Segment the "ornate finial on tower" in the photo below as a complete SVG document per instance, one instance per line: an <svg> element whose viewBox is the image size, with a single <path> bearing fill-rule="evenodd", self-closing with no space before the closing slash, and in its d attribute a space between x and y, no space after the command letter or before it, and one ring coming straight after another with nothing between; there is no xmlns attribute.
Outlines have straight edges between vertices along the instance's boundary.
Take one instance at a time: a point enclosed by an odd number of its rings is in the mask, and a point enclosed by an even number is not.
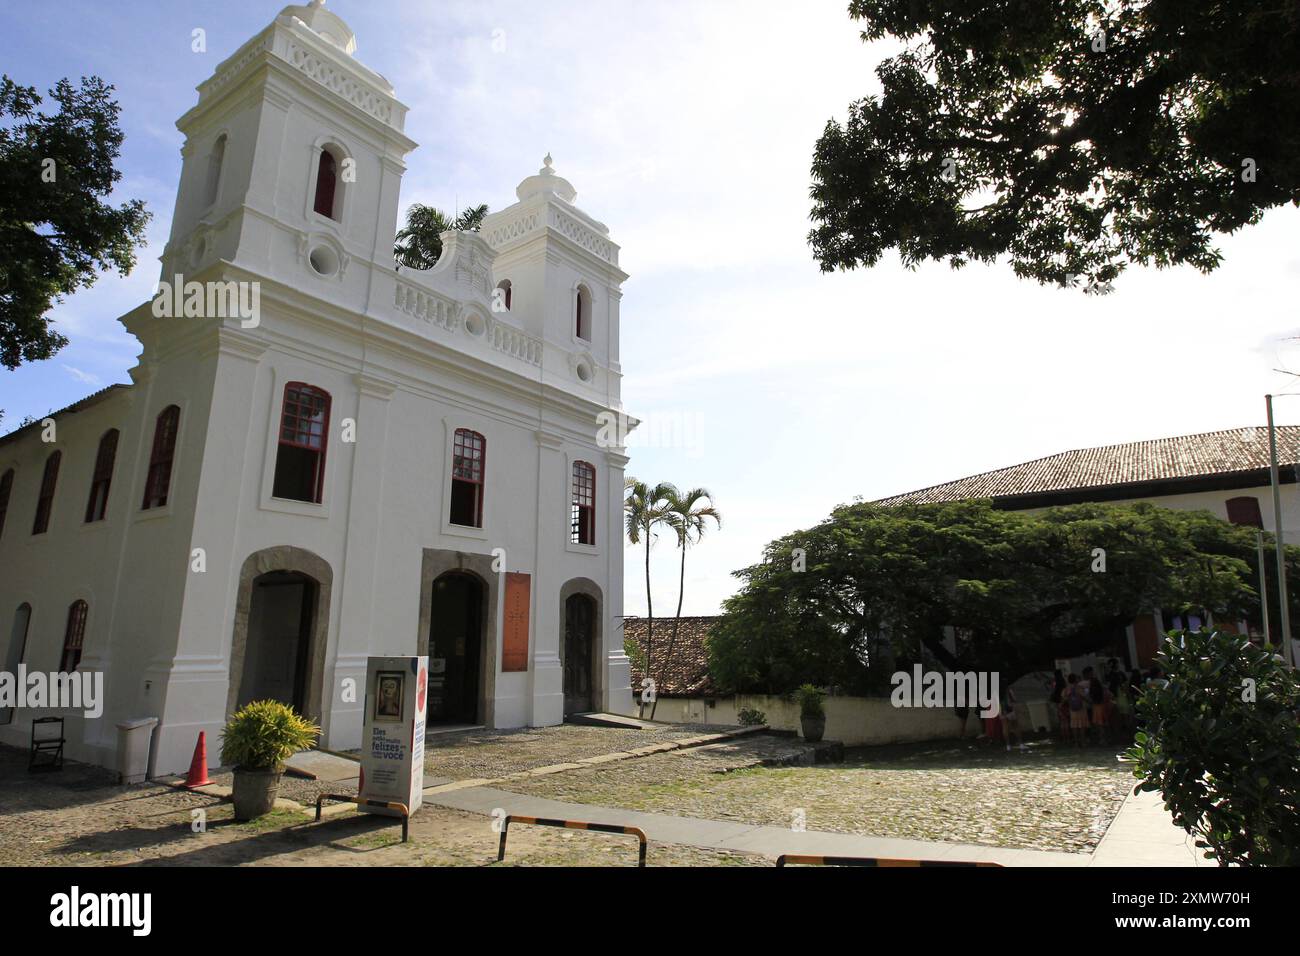
<svg viewBox="0 0 1300 956"><path fill-rule="evenodd" d="M281 16L295 17L330 43L350 55L357 49L355 35L344 21L331 11L325 9L325 0L312 0L304 5L290 5L281 12Z"/></svg>
<svg viewBox="0 0 1300 956"><path fill-rule="evenodd" d="M556 195L567 202L572 203L576 200L576 191L569 182L557 174L553 167L553 159L549 151L544 158L542 167L537 174L526 179L518 187L516 193L521 201L540 192Z"/></svg>

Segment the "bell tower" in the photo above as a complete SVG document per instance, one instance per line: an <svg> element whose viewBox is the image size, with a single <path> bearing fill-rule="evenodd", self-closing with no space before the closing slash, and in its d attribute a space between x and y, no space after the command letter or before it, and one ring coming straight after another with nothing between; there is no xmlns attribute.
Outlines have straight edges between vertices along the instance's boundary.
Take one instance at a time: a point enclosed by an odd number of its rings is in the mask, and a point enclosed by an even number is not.
<svg viewBox="0 0 1300 956"><path fill-rule="evenodd" d="M392 238L396 231L399 186L406 156L417 145L403 133L406 111L386 79L355 60L356 37L346 23L319 0L285 7L273 22L218 66L212 76L198 86L199 102L176 122L185 137L182 172L169 241L163 256L163 276L194 274L222 261L362 309L367 268L392 268Z"/></svg>
<svg viewBox="0 0 1300 956"><path fill-rule="evenodd" d="M510 319L547 343L547 375L581 392L598 393L612 408L620 405L619 310L622 283L629 277L618 265L619 246L610 239L607 227L576 206L577 190L555 171L553 158L548 153L537 173L524 179L515 190L518 202L485 218L481 233L498 252L493 266L495 286L509 283Z"/></svg>

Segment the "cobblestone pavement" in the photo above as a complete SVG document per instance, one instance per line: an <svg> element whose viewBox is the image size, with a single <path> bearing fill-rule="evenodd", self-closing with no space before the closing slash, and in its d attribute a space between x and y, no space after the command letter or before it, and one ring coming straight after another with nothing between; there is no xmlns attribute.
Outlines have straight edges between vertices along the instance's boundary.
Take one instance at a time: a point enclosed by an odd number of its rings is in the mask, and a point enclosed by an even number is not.
<svg viewBox="0 0 1300 956"><path fill-rule="evenodd" d="M1133 782L1132 774L1117 762L1114 750L1060 748L1048 741L1032 743L1028 753L1012 753L972 743L951 742L848 750L845 763L787 767L754 767L753 750L771 738L740 738L727 744L646 757L638 760L513 781L502 787L513 792L580 803L765 825L792 826L800 810L807 829L1030 849L1088 852L1095 848Z"/></svg>
<svg viewBox="0 0 1300 956"><path fill-rule="evenodd" d="M154 784L120 787L108 771L67 761L62 772L27 775L25 751L0 746L0 866L226 865L633 866L636 862L636 841L628 837L512 826L505 864L496 864L497 836L484 816L426 806L412 818L409 843L401 844L400 827L388 820L345 811L316 824L300 811L278 811L251 823L235 823L230 806L213 797ZM658 843L649 849L650 866L747 866L771 864L759 856ZM192 810L205 810L206 831L194 833Z"/></svg>
<svg viewBox="0 0 1300 956"><path fill-rule="evenodd" d="M495 778L519 772L721 731L723 727L685 724L666 725L644 730L563 724L556 726L505 731L487 730L432 736L426 739L425 769L427 774L450 779Z"/></svg>

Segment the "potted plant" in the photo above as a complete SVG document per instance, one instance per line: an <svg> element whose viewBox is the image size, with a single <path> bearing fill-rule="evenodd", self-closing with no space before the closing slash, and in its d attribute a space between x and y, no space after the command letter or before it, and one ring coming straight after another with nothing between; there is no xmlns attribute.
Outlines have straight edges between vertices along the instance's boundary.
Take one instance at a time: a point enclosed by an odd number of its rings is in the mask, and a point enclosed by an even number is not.
<svg viewBox="0 0 1300 956"><path fill-rule="evenodd" d="M794 693L800 708L801 727L804 738L810 742L817 742L822 739L825 729L826 718L823 703L826 696L825 692L811 684L804 684Z"/></svg>
<svg viewBox="0 0 1300 956"><path fill-rule="evenodd" d="M267 700L253 702L236 712L229 720L223 732L221 758L223 765L234 766L233 800L236 820L251 820L269 813L274 805L284 767L284 761L294 754L311 747L319 735L319 727L295 713L292 708L278 701Z"/></svg>

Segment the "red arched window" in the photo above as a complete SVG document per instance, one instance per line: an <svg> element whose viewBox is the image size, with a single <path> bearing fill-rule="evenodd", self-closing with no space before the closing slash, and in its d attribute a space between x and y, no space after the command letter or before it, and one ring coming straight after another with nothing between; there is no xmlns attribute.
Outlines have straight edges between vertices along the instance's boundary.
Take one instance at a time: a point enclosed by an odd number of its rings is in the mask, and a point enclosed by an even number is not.
<svg viewBox="0 0 1300 956"><path fill-rule="evenodd" d="M596 479L594 466L584 461L574 461L572 472L571 521L571 542L592 546L596 543L595 534Z"/></svg>
<svg viewBox="0 0 1300 956"><path fill-rule="evenodd" d="M0 477L0 535L2 535L8 508L14 477L14 471L12 468L5 471Z"/></svg>
<svg viewBox="0 0 1300 956"><path fill-rule="evenodd" d="M66 673L76 670L82 655L88 606L84 600L78 600L70 604L59 671Z"/></svg>
<svg viewBox="0 0 1300 956"><path fill-rule="evenodd" d="M85 523L99 522L105 517L119 434L118 430L112 429L104 434L99 443L85 515Z"/></svg>
<svg viewBox="0 0 1300 956"><path fill-rule="evenodd" d="M512 307L512 282L508 279L500 281L497 287L502 293L500 300L506 311L510 311Z"/></svg>
<svg viewBox="0 0 1300 956"><path fill-rule="evenodd" d="M331 400L328 392L300 382L290 382L285 387L272 495L277 498L320 504L323 499L323 490Z"/></svg>
<svg viewBox="0 0 1300 956"><path fill-rule="evenodd" d="M1263 525L1261 511L1258 498L1251 496L1232 498L1225 503L1229 522L1235 525L1242 525L1262 529Z"/></svg>
<svg viewBox="0 0 1300 956"><path fill-rule="evenodd" d="M452 524L477 528L482 528L485 469L485 438L477 432L466 429L457 429L454 434L451 503L449 520Z"/></svg>
<svg viewBox="0 0 1300 956"><path fill-rule="evenodd" d="M61 459L61 451L54 451L48 457L45 464L37 505L33 527L33 535L45 533L48 529Z"/></svg>
<svg viewBox="0 0 1300 956"><path fill-rule="evenodd" d="M178 429L180 411L178 406L171 405L164 409L157 417L142 507L146 510L167 505Z"/></svg>
<svg viewBox="0 0 1300 956"><path fill-rule="evenodd" d="M319 157L313 211L330 218L337 219L335 212L335 199L337 175L337 161L333 154L327 149L323 149Z"/></svg>

